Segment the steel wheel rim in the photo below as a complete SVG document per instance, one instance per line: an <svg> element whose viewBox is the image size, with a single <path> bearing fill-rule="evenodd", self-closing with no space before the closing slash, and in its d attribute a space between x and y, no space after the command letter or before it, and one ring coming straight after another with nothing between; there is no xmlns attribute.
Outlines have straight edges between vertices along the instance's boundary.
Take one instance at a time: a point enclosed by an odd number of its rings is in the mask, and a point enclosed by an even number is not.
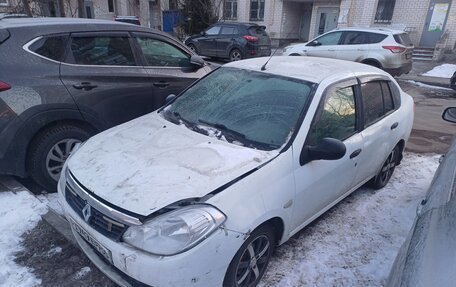
<svg viewBox="0 0 456 287"><path fill-rule="evenodd" d="M387 181L392 175L393 172L396 164L396 152L394 149L390 154L382 167L380 177L382 181L383 182Z"/></svg>
<svg viewBox="0 0 456 287"><path fill-rule="evenodd" d="M81 143L81 140L75 139L65 139L58 142L52 146L48 153L46 157L46 168L48 173L50 177L56 181L58 181L59 177L65 161L71 153L77 143Z"/></svg>
<svg viewBox="0 0 456 287"><path fill-rule="evenodd" d="M246 248L241 256L236 269L235 277L236 287L247 287L254 286L258 282L266 268L268 262L270 250L270 242L268 236L262 235L254 239Z"/></svg>
<svg viewBox="0 0 456 287"><path fill-rule="evenodd" d="M231 55L231 61L238 61L242 59L241 55L239 51L236 50L232 52Z"/></svg>

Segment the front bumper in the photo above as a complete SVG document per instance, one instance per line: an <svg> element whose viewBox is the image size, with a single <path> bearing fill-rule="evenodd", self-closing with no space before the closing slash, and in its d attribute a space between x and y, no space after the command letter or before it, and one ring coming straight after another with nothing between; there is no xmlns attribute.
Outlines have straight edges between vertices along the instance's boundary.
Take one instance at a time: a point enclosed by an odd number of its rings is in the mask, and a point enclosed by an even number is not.
<svg viewBox="0 0 456 287"><path fill-rule="evenodd" d="M110 239L98 232L86 223L67 203L61 190L59 190L59 197L68 220L73 220L97 241L111 252L112 262L109 262L102 256L72 228L75 237L81 248L88 257L103 273L120 286L152 286L156 287L169 286L193 286L197 287L222 286L224 277L229 264L233 257L244 241L243 236L230 231L219 229L198 245L183 253L172 256L157 256L137 249L123 242Z"/></svg>

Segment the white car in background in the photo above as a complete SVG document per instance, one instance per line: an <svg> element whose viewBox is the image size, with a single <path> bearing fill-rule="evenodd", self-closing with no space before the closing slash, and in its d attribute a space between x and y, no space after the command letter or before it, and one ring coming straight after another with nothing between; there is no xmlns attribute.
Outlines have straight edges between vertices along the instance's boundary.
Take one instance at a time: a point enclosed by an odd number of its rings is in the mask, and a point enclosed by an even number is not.
<svg viewBox="0 0 456 287"><path fill-rule="evenodd" d="M386 72L366 65L336 60L312 58L274 57L265 65L267 58L258 58L226 64L197 82L161 109L96 135L83 144L67 161L58 186L59 196L75 236L82 249L100 270L121 286L238 286L256 286L264 273L276 245L283 244L293 235L366 182L377 188L385 187L401 157L411 130L413 119L413 101Z"/></svg>
<svg viewBox="0 0 456 287"><path fill-rule="evenodd" d="M364 63L384 70L394 76L409 73L412 68L412 56L414 47L407 33L403 31L383 28L346 28L333 30L322 35L306 43L289 45L283 49L283 55L290 56L309 56L333 58Z"/></svg>

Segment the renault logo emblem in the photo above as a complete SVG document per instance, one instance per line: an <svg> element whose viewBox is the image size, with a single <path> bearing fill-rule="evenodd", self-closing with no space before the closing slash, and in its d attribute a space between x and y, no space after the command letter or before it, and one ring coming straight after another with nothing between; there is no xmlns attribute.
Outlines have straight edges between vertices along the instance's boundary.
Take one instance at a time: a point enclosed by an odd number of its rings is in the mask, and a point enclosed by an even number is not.
<svg viewBox="0 0 456 287"><path fill-rule="evenodd" d="M87 203L83 209L82 208L82 213L85 221L88 222L91 216L91 206L88 204Z"/></svg>

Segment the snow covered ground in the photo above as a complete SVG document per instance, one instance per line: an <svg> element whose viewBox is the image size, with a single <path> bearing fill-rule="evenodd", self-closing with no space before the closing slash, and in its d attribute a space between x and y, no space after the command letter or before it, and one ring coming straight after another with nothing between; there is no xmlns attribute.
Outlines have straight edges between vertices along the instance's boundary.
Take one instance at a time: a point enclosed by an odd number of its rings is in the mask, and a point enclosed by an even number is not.
<svg viewBox="0 0 456 287"><path fill-rule="evenodd" d="M425 88L432 89L451 91L453 91L452 89L438 86L430 85L415 81L411 80L405 80L405 82L408 82L414 85ZM402 81L404 81L403 79Z"/></svg>
<svg viewBox="0 0 456 287"><path fill-rule="evenodd" d="M451 78L456 70L456 64L443 64L433 68L433 69L423 74L423 76L439 77L446 78Z"/></svg>
<svg viewBox="0 0 456 287"><path fill-rule="evenodd" d="M397 168L390 183L383 189L376 191L363 187L347 198L285 244L277 249L269 268L260 286L264 287L319 286L381 286L385 281L397 252L408 232L414 219L416 206L424 196L438 164L438 156L413 154L407 153L401 166ZM42 195L36 198L24 190L15 192L0 192L0 264L0 286L28 287L40 284L40 279L33 274L33 270L17 265L14 261L14 254L22 249L20 235L33 228L40 219L40 215L46 212L48 203L52 209L59 209L55 194ZM76 281L91 271L90 267L84 267L73 276ZM62 248L50 248L50 252L61 253Z"/></svg>

